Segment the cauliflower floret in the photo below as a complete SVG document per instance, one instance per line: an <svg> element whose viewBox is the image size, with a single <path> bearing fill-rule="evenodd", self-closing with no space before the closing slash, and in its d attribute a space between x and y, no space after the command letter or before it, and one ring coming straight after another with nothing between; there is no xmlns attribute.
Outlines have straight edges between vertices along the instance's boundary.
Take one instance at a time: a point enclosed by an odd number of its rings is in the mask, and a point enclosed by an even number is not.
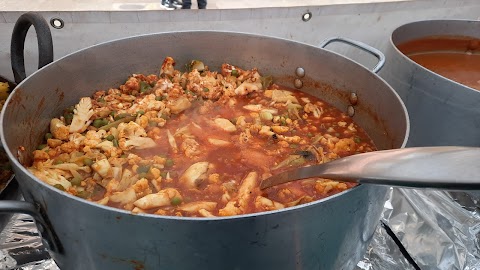
<svg viewBox="0 0 480 270"><path fill-rule="evenodd" d="M181 147L182 150L185 154L185 156L191 158L195 156L200 154L201 152L199 148L199 146L200 146L198 142L191 138L187 138L182 142Z"/></svg>
<svg viewBox="0 0 480 270"><path fill-rule="evenodd" d="M306 103L304 107L304 111L307 113L313 113L313 116L316 118L320 118L322 115L322 110L320 109L315 105L311 103Z"/></svg>
<svg viewBox="0 0 480 270"><path fill-rule="evenodd" d="M206 210L210 212L214 210L216 208L217 204L216 202L200 201L195 201L197 202L193 202L185 204L177 208L179 209L179 210L191 213L195 213L200 211L202 209Z"/></svg>
<svg viewBox="0 0 480 270"><path fill-rule="evenodd" d="M106 133L106 131L104 130L97 130L99 131L92 130L87 131L87 132L83 141L84 145L89 147L94 148L100 143L102 142L102 139Z"/></svg>
<svg viewBox="0 0 480 270"><path fill-rule="evenodd" d="M286 207L282 204L271 200L265 197L261 196L257 196L255 200L255 206L257 210L264 211L275 210L284 208Z"/></svg>
<svg viewBox="0 0 480 270"><path fill-rule="evenodd" d="M235 94L240 95L245 95L252 92L256 92L260 90L262 90L262 84L259 82L248 82L246 81L241 84L235 89Z"/></svg>
<svg viewBox="0 0 480 270"><path fill-rule="evenodd" d="M112 168L110 164L107 159L103 159L96 162L91 166L94 171L104 178L111 177L113 173Z"/></svg>
<svg viewBox="0 0 480 270"><path fill-rule="evenodd" d="M74 143L77 145L81 145L85 139L86 137L79 133L72 133L74 134L70 134L69 138L69 142L70 141Z"/></svg>
<svg viewBox="0 0 480 270"><path fill-rule="evenodd" d="M134 202L134 205L141 209L149 209L158 207L171 205L171 200L176 197L180 199L180 200L184 200L180 194L176 189L172 188L168 188L157 192L159 193L151 194L147 195L139 199Z"/></svg>
<svg viewBox="0 0 480 270"><path fill-rule="evenodd" d="M192 104L191 103L186 97L182 96L178 98L173 100L169 100L167 104L167 106L173 114L178 114L183 111L191 107Z"/></svg>
<svg viewBox="0 0 480 270"><path fill-rule="evenodd" d="M138 181L132 186L136 193L137 197L142 197L146 195L151 194L152 192L151 188L150 188L148 180L145 178L143 178Z"/></svg>
<svg viewBox="0 0 480 270"><path fill-rule="evenodd" d="M68 127L64 125L64 123L60 120L56 118L53 118L50 122L50 133L52 134L54 138L62 140L68 140L69 135L70 133Z"/></svg>
<svg viewBox="0 0 480 270"><path fill-rule="evenodd" d="M148 137L132 137L128 140L126 140L123 146L123 147L127 149L131 149L132 147L138 149L145 149L155 147L156 145L155 141Z"/></svg>
<svg viewBox="0 0 480 270"><path fill-rule="evenodd" d="M158 80L155 86L155 94L156 96L160 96L168 89L172 88L175 85L168 79L164 78Z"/></svg>
<svg viewBox="0 0 480 270"><path fill-rule="evenodd" d="M273 90L272 93L272 100L276 102L280 102L285 103L289 101L293 103L298 103L298 101L294 95L293 97L293 93L289 91L285 90Z"/></svg>
<svg viewBox="0 0 480 270"><path fill-rule="evenodd" d="M160 74L160 75L164 75L162 74L173 76L175 71L174 68L175 62L173 58L171 57L166 57L161 67Z"/></svg>
<svg viewBox="0 0 480 270"><path fill-rule="evenodd" d="M50 148L54 148L59 146L64 143L62 142L64 141L57 139L49 139L47 140L47 144Z"/></svg>
<svg viewBox="0 0 480 270"><path fill-rule="evenodd" d="M224 118L218 118L214 119L214 122L217 127L227 132L235 132L236 130L236 128L234 124L233 124L228 120Z"/></svg>
<svg viewBox="0 0 480 270"><path fill-rule="evenodd" d="M136 194L133 188L132 187L120 192L116 192L111 195L109 200L115 203L119 203L122 205L124 205L135 202L135 200L137 200Z"/></svg>
<svg viewBox="0 0 480 270"><path fill-rule="evenodd" d="M92 103L90 98L88 97L83 97L77 105L76 105L74 110L74 114L71 125L70 124L69 131L71 133L76 133L74 132L80 133L86 130L89 125L90 125L91 121L90 119L94 113L92 109Z"/></svg>
<svg viewBox="0 0 480 270"><path fill-rule="evenodd" d="M71 187L71 183L64 177L54 169L46 169L38 170L34 168L29 168L30 172L32 172L35 176L39 178L48 184L53 186L57 185L61 185L66 190L67 190Z"/></svg>
<svg viewBox="0 0 480 270"><path fill-rule="evenodd" d="M147 134L145 130L138 124L134 122L131 122L127 123L120 123L118 127L119 138L124 138L139 137L143 137L147 136Z"/></svg>
<svg viewBox="0 0 480 270"><path fill-rule="evenodd" d="M179 183L189 188L197 188L201 181L202 181L207 178L206 177L209 165L209 162L199 162L192 164L183 174L179 179Z"/></svg>
<svg viewBox="0 0 480 270"><path fill-rule="evenodd" d="M219 215L222 216L228 216L239 215L243 213L241 209L237 206L235 201L229 201L225 207L219 210Z"/></svg>
<svg viewBox="0 0 480 270"><path fill-rule="evenodd" d="M154 94L150 94L145 96L141 99L142 100L137 101L133 106L127 109L127 113L131 113L132 114L136 113L140 110L144 110L145 112L153 110L158 111L164 110L166 106L164 102L160 101L158 101L154 98L156 98Z"/></svg>

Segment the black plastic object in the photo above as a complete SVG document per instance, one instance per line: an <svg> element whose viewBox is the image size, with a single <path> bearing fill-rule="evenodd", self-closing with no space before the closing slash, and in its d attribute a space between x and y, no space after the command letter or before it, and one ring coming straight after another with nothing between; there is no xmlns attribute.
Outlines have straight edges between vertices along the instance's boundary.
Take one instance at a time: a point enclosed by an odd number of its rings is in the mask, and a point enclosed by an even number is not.
<svg viewBox="0 0 480 270"><path fill-rule="evenodd" d="M39 69L53 61L53 43L49 25L43 17L37 13L33 12L29 12L20 16L15 25L13 30L11 42L11 64L16 84L19 83L26 78L24 58L24 48L26 35L31 25L33 25L37 34L39 54L38 68Z"/></svg>

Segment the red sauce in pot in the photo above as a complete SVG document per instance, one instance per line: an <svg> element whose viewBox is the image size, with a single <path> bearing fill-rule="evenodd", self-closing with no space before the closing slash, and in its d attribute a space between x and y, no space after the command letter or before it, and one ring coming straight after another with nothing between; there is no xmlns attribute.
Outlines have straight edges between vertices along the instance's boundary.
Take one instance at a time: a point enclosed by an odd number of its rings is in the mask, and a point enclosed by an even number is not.
<svg viewBox="0 0 480 270"><path fill-rule="evenodd" d="M472 88L480 90L480 39L462 36L432 36L410 41L401 44L397 46L399 50L411 59L422 66L440 75Z"/></svg>

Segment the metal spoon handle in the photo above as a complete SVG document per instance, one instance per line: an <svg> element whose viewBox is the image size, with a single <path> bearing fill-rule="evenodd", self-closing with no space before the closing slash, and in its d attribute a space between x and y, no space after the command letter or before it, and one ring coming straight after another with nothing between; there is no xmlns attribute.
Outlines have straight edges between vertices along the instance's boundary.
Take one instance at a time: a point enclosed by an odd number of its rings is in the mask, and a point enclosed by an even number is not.
<svg viewBox="0 0 480 270"><path fill-rule="evenodd" d="M424 187L463 190L480 189L480 148L470 147L458 147L443 146L439 147L421 147L386 150L364 153L350 156L322 164L299 168L278 174L262 181L260 185L261 189L287 182L308 178L318 177L344 181L406 187Z"/></svg>

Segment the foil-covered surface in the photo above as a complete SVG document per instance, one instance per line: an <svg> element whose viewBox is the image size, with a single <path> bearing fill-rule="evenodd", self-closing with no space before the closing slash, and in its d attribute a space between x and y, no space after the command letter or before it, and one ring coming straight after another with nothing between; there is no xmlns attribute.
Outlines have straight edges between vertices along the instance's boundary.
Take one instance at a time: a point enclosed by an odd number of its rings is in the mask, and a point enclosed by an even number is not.
<svg viewBox="0 0 480 270"><path fill-rule="evenodd" d="M358 264L355 270L370 270L379 269L400 270L458 269L471 270L480 269L480 203L477 196L462 192L447 192L435 190L428 190L392 188L385 204L381 220L364 257ZM43 246L33 221L28 215L14 215L11 220L0 234L0 269L37 270L59 270Z"/></svg>

